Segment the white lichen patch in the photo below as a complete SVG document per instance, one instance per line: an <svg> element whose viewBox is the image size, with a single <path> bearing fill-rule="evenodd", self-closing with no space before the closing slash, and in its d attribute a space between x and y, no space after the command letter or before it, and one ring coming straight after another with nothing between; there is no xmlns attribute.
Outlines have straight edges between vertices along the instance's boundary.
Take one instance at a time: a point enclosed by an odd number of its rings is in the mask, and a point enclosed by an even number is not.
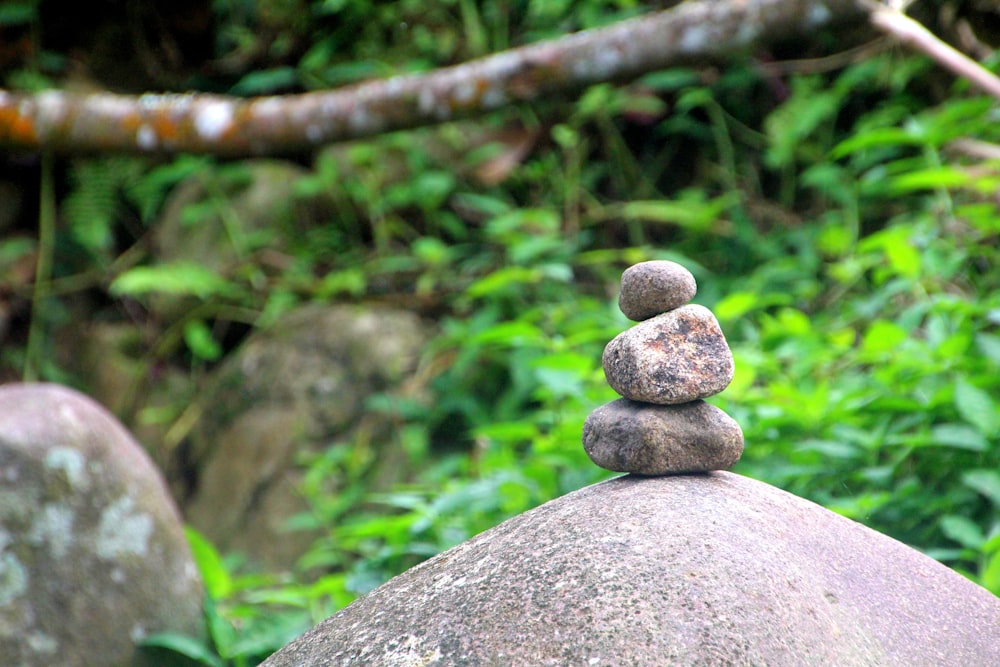
<svg viewBox="0 0 1000 667"><path fill-rule="evenodd" d="M150 109L155 110L160 104L160 96L153 94L147 93L139 96L136 105L142 109Z"/></svg>
<svg viewBox="0 0 1000 667"><path fill-rule="evenodd" d="M487 64L489 71L495 73L500 78L512 75L518 71L522 65L522 57L514 53L507 52L500 53L490 57Z"/></svg>
<svg viewBox="0 0 1000 667"><path fill-rule="evenodd" d="M433 588L437 590L448 588L459 588L465 585L467 581L466 577L463 576L456 579L446 572L445 572L434 579Z"/></svg>
<svg viewBox="0 0 1000 667"><path fill-rule="evenodd" d="M492 85L484 91L482 98L482 106L487 109L491 109L498 108L507 104L508 98L506 94L502 88L496 85Z"/></svg>
<svg viewBox="0 0 1000 667"><path fill-rule="evenodd" d="M323 129L320 125L314 124L306 125L305 134L307 139L312 143L317 143L323 139Z"/></svg>
<svg viewBox="0 0 1000 667"><path fill-rule="evenodd" d="M29 524L37 510L39 503L39 487L32 484L25 484L18 486L8 485L0 481L0 525L15 531L20 534L24 527ZM13 539L10 533L0 527L0 553Z"/></svg>
<svg viewBox="0 0 1000 667"><path fill-rule="evenodd" d="M138 644L148 636L148 632L144 625L140 624L135 624L130 630L129 634L130 638L134 643Z"/></svg>
<svg viewBox="0 0 1000 667"><path fill-rule="evenodd" d="M687 28L683 33L678 44L678 49L680 53L688 54L702 52L709 46L710 40L709 32L707 28L699 25L695 25Z"/></svg>
<svg viewBox="0 0 1000 667"><path fill-rule="evenodd" d="M334 117L338 115L339 106L335 98L328 96L327 95L319 105L319 113L325 122L331 122Z"/></svg>
<svg viewBox="0 0 1000 667"><path fill-rule="evenodd" d="M820 2L812 4L808 10L806 16L806 21L807 27L817 27L826 24L830 20L832 15L830 9Z"/></svg>
<svg viewBox="0 0 1000 667"><path fill-rule="evenodd" d="M447 105L438 102L438 95L429 87L423 87L418 95L417 102L418 110L422 116L431 116L438 118L448 114Z"/></svg>
<svg viewBox="0 0 1000 667"><path fill-rule="evenodd" d="M25 594L28 590L29 578L27 569L13 553L0 553L0 606L8 604Z"/></svg>
<svg viewBox="0 0 1000 667"><path fill-rule="evenodd" d="M396 667L421 667L433 664L441 660L442 654L439 648L428 649L421 646L421 639L413 635L408 635L400 640L397 644L390 645L386 650L381 664Z"/></svg>
<svg viewBox="0 0 1000 667"><path fill-rule="evenodd" d="M75 449L67 447L54 447L47 452L44 461L44 466L50 472L62 473L73 491L84 491L89 489L91 485L91 480L87 470L85 459L82 453Z"/></svg>
<svg viewBox="0 0 1000 667"><path fill-rule="evenodd" d="M134 498L127 496L123 496L110 505L101 513L96 540L96 549L98 556L104 559L115 559L122 556L146 555L153 528L153 518L147 513L136 510Z"/></svg>
<svg viewBox="0 0 1000 667"><path fill-rule="evenodd" d="M67 109L67 104L64 96L61 92L52 90L39 92L36 96L36 100L38 112L38 120L44 124L53 124L58 122L65 116Z"/></svg>
<svg viewBox="0 0 1000 667"><path fill-rule="evenodd" d="M200 137L209 141L215 141L221 138L232 126L235 113L232 103L217 101L212 101L204 104L194 115L194 126Z"/></svg>
<svg viewBox="0 0 1000 667"><path fill-rule="evenodd" d="M448 120L453 115L449 100L455 98L454 90L464 82L462 72L467 72L470 76L474 76L474 72L470 71L467 66L459 66L431 85L419 85L416 98L417 104L417 110L422 116L439 120Z"/></svg>
<svg viewBox="0 0 1000 667"><path fill-rule="evenodd" d="M29 529L27 536L29 541L38 545L45 546L54 558L61 559L65 557L74 539L73 529L75 520L75 512L66 505L49 503L45 505L39 513L37 513Z"/></svg>
<svg viewBox="0 0 1000 667"><path fill-rule="evenodd" d="M361 105L356 105L351 111L348 118L348 126L354 131L358 132L366 129L370 122L368 111Z"/></svg>
<svg viewBox="0 0 1000 667"><path fill-rule="evenodd" d="M285 113L285 102L279 97L270 96L256 100L250 103L249 114L251 116L263 124L272 124L277 122L283 120Z"/></svg>
<svg viewBox="0 0 1000 667"><path fill-rule="evenodd" d="M758 21L748 21L741 24L735 37L735 43L740 44L750 44L758 38L759 34Z"/></svg>
<svg viewBox="0 0 1000 667"><path fill-rule="evenodd" d="M59 646L58 641L51 636L40 632L31 633L27 638L27 644L32 653L36 655L53 655L57 653Z"/></svg>
<svg viewBox="0 0 1000 667"><path fill-rule="evenodd" d="M57 428L64 432L65 438L60 441L67 442L85 442L89 431L89 427L88 422L84 416L79 413L78 406L67 403L60 403L57 407L53 421Z"/></svg>
<svg viewBox="0 0 1000 667"><path fill-rule="evenodd" d="M592 59L590 71L586 73L597 79L605 79L610 78L615 75L622 66L623 60L620 53L615 48L605 48L596 53Z"/></svg>
<svg viewBox="0 0 1000 667"><path fill-rule="evenodd" d="M391 97L399 96L403 92L407 78L403 76L395 76L385 81L384 83L386 96Z"/></svg>
<svg viewBox="0 0 1000 667"><path fill-rule="evenodd" d="M108 117L121 118L133 112L134 108L132 100L128 97L110 94L94 94L88 95L85 99L86 111L98 117Z"/></svg>
<svg viewBox="0 0 1000 667"><path fill-rule="evenodd" d="M155 149L158 144L158 138L154 129L145 123L138 128L136 135L136 144L140 149L149 151Z"/></svg>
<svg viewBox="0 0 1000 667"><path fill-rule="evenodd" d="M348 115L347 125L352 131L360 133L371 132L379 132L384 126L384 120L379 112L373 111L364 103L356 103Z"/></svg>
<svg viewBox="0 0 1000 667"><path fill-rule="evenodd" d="M454 90L454 98L456 102L463 105L469 103L475 98L476 88L474 81L470 80L466 80L459 83Z"/></svg>

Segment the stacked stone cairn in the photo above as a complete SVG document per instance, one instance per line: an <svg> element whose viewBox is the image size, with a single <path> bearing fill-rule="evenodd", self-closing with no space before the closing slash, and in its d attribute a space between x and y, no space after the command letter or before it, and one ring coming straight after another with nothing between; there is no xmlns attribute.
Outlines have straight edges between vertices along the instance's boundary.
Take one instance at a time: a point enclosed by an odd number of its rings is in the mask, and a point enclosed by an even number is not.
<svg viewBox="0 0 1000 667"><path fill-rule="evenodd" d="M703 306L688 303L696 294L696 282L689 270L670 261L650 261L634 265L623 273L619 303L622 312L637 324L614 338L606 347L601 361L608 383L622 398L597 408L587 417L583 432L584 449L596 465L610 470L650 476L704 472L725 469L735 464L743 452L744 438L740 426L722 410L701 400L721 392L731 382L734 372L733 356L714 314Z"/></svg>

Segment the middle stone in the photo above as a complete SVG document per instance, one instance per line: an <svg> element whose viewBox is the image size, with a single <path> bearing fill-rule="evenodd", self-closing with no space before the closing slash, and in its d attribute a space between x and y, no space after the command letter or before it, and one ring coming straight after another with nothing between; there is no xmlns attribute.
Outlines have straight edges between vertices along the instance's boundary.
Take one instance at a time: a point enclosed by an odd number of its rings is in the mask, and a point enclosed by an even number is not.
<svg viewBox="0 0 1000 667"><path fill-rule="evenodd" d="M722 391L733 380L734 366L732 354L716 318L706 307L690 303L645 321L619 334L605 347L602 363L608 383L620 395L631 400L664 405L685 403L714 395Z"/></svg>

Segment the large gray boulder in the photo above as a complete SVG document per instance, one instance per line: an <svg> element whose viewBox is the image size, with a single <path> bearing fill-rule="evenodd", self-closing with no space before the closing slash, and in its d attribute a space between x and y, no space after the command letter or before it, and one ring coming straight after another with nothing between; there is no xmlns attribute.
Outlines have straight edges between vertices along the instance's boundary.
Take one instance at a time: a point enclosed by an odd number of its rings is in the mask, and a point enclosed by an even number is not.
<svg viewBox="0 0 1000 667"><path fill-rule="evenodd" d="M257 331L212 375L211 410L207 410L191 431L187 453L196 484L182 505L188 521L224 551L244 553L253 563L271 570L289 570L323 531L288 530L291 518L310 510L302 495L303 467L299 459L336 447L355 447L354 460L368 460L369 488L382 489L403 479L409 471L407 455L392 431L393 419L367 402L376 393L388 401L416 399L420 384L410 381L428 336L427 326L412 312L390 309L308 305L290 312L266 329ZM325 492L332 494L342 490L331 485Z"/></svg>
<svg viewBox="0 0 1000 667"><path fill-rule="evenodd" d="M624 477L582 489L516 517L404 573L315 627L267 660L264 667L329 667L341 665L640 665L767 665L771 667L897 665L901 667L1000 665L1000 599L915 550L816 505L765 484L732 473L718 472L699 475L650 478Z"/></svg>
<svg viewBox="0 0 1000 667"><path fill-rule="evenodd" d="M114 667L155 664L151 655L144 658L135 645L151 633L172 632L198 637L203 634L201 583L177 511L160 476L140 446L106 410L79 393L55 384L0 385L0 663L5 667Z"/></svg>

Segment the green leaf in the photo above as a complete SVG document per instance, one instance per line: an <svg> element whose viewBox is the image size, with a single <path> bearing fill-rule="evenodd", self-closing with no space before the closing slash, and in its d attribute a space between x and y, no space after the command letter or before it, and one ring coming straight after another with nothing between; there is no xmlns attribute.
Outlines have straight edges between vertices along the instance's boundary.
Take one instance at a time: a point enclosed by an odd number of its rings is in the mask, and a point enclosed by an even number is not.
<svg viewBox="0 0 1000 667"><path fill-rule="evenodd" d="M432 211L441 207L454 189L456 184L455 176L451 172L443 171L430 171L419 174L410 185L417 194L416 201L424 211Z"/></svg>
<svg viewBox="0 0 1000 667"><path fill-rule="evenodd" d="M159 211L167 194L180 182L205 169L209 163L207 157L185 155L143 173L140 178L125 184L125 196L129 203L139 211L141 219L147 222L153 219Z"/></svg>
<svg viewBox="0 0 1000 667"><path fill-rule="evenodd" d="M158 633L150 635L141 641L140 646L166 649L209 667L226 667L226 663L208 646L204 643L188 636L171 633Z"/></svg>
<svg viewBox="0 0 1000 667"><path fill-rule="evenodd" d="M809 137L820 128L824 127L836 117L841 105L842 93L828 86L818 77L803 77L792 78L792 93L784 104L769 115L765 120L765 127L770 141L764 159L771 166L778 167L792 164Z"/></svg>
<svg viewBox="0 0 1000 667"><path fill-rule="evenodd" d="M904 193L922 190L931 190L943 188L958 188L968 186L975 183L975 178L963 169L945 166L918 170L892 177L889 182L893 190L898 193Z"/></svg>
<svg viewBox="0 0 1000 667"><path fill-rule="evenodd" d="M891 267L900 275L909 278L916 278L920 275L921 262L921 258L920 254L912 244L908 242L902 242L897 244L887 245L885 249L886 255Z"/></svg>
<svg viewBox="0 0 1000 667"><path fill-rule="evenodd" d="M508 242L512 233L523 231L533 233L554 233L558 231L560 222L559 216L555 211L547 209L515 209L509 212L498 215L487 223L486 232L488 236L499 241Z"/></svg>
<svg viewBox="0 0 1000 667"><path fill-rule="evenodd" d="M255 70L245 75L231 88L230 93L234 95L242 95L246 96L267 94L291 88L297 85L299 81L298 71L294 68L285 66L263 70Z"/></svg>
<svg viewBox="0 0 1000 667"><path fill-rule="evenodd" d="M37 244L35 240L25 237L11 236L0 240L0 275L8 272L13 265L20 261L27 259L29 255L35 251Z"/></svg>
<svg viewBox="0 0 1000 667"><path fill-rule="evenodd" d="M859 250L866 253L881 251L895 274L911 279L919 277L922 265L920 253L915 246L913 240L915 232L912 226L906 225L897 225L871 235L859 244Z"/></svg>
<svg viewBox="0 0 1000 667"><path fill-rule="evenodd" d="M989 558L981 571L980 581L981 585L991 591L996 595L1000 596L1000 550L996 550Z"/></svg>
<svg viewBox="0 0 1000 667"><path fill-rule="evenodd" d="M945 536L967 548L978 550L985 541L985 538L980 528L976 523L964 516L948 515L941 518L940 523L942 531Z"/></svg>
<svg viewBox="0 0 1000 667"><path fill-rule="evenodd" d="M342 86L359 81L389 75L393 71L387 63L370 60L334 64L324 68L318 72L324 87Z"/></svg>
<svg viewBox="0 0 1000 667"><path fill-rule="evenodd" d="M969 470L962 475L962 480L965 485L975 490L988 498L998 508L1000 508L1000 472L990 469L978 469L976 470Z"/></svg>
<svg viewBox="0 0 1000 667"><path fill-rule="evenodd" d="M994 122L990 115L995 113L995 101L987 96L977 96L966 99L953 99L916 117L911 117L906 123L906 130L926 145L940 146L953 139L979 133L985 127Z"/></svg>
<svg viewBox="0 0 1000 667"><path fill-rule="evenodd" d="M584 387L583 378L579 373L563 369L540 367L535 369L535 377L539 384L544 387L555 396L572 397L582 395Z"/></svg>
<svg viewBox="0 0 1000 667"><path fill-rule="evenodd" d="M626 220L636 220L664 224L671 224L697 231L709 231L724 212L736 203L737 199L732 195L724 195L711 199L705 199L700 192L685 191L680 198L673 200L638 200L630 201L616 207L609 207L609 216L620 217Z"/></svg>
<svg viewBox="0 0 1000 667"><path fill-rule="evenodd" d="M496 344L517 347L532 343L541 343L545 338L543 332L533 325L527 322L515 320L515 321L502 322L488 328L472 337L469 342L480 344Z"/></svg>
<svg viewBox="0 0 1000 667"><path fill-rule="evenodd" d="M25 24L32 22L38 17L38 10L36 2L28 1L11 1L0 4L0 25L5 26L9 26Z"/></svg>
<svg viewBox="0 0 1000 667"><path fill-rule="evenodd" d="M450 260L453 254L454 246L446 244L436 237L421 237L414 240L410 245L414 255L428 265L433 266L441 266L447 264Z"/></svg>
<svg viewBox="0 0 1000 667"><path fill-rule="evenodd" d="M515 286L537 283L542 277L542 272L537 269L518 266L512 266L500 269L474 282L467 288L466 293L473 298L485 297L508 289Z"/></svg>
<svg viewBox="0 0 1000 667"><path fill-rule="evenodd" d="M703 227L706 221L705 216L686 203L662 200L654 200L650 201L631 201L622 206L621 213L626 220L640 220L684 226ZM711 218L707 222L711 222Z"/></svg>
<svg viewBox="0 0 1000 667"><path fill-rule="evenodd" d="M111 284L110 291L115 296L138 296L153 293L193 296L202 299L206 299L212 296L229 294L233 292L233 286L223 278L209 269L193 263L179 262L152 266L135 267L118 276Z"/></svg>
<svg viewBox="0 0 1000 667"><path fill-rule="evenodd" d="M514 422L501 422L493 423L479 427L475 432L476 437L503 443L512 443L517 444L525 442L530 442L538 436L538 429L534 424L524 421L516 421Z"/></svg>
<svg viewBox="0 0 1000 667"><path fill-rule="evenodd" d="M474 213L486 216L499 216L509 212L513 209L509 203L498 197L488 195L473 193L461 193L455 195L452 200L456 208L463 209L467 209Z"/></svg>
<svg viewBox="0 0 1000 667"><path fill-rule="evenodd" d="M838 159L854 153L877 147L894 146L908 146L921 145L923 141L911 133L896 127L882 127L856 134L834 147L830 154L833 159Z"/></svg>
<svg viewBox="0 0 1000 667"><path fill-rule="evenodd" d="M931 443L943 446L980 452L985 451L989 448L989 442L980 432L964 424L940 424L931 429Z"/></svg>
<svg viewBox="0 0 1000 667"><path fill-rule="evenodd" d="M759 296L758 292L742 291L731 292L718 302L712 311L720 321L728 321L735 320L742 317L759 305Z"/></svg>
<svg viewBox="0 0 1000 667"><path fill-rule="evenodd" d="M282 647L304 631L308 629L311 624L307 615L296 614L288 617L277 617L255 625L252 632L245 633L228 647L228 655L232 658L263 656L269 655Z"/></svg>
<svg viewBox="0 0 1000 667"><path fill-rule="evenodd" d="M327 298L343 294L354 296L362 296L367 288L367 279L364 270L360 268L352 268L344 270L332 272L323 277L316 289L316 294L321 298Z"/></svg>
<svg viewBox="0 0 1000 667"><path fill-rule="evenodd" d="M984 391L967 382L964 378L959 377L955 385L954 402L956 409L964 421L974 426L983 435L988 438L993 437L997 431L1000 418L997 413L997 406L991 397Z"/></svg>
<svg viewBox="0 0 1000 667"><path fill-rule="evenodd" d="M819 249L825 254L832 257L844 257L850 250L855 240L855 233L845 225L839 223L832 225L828 225L822 229L816 241Z"/></svg>
<svg viewBox="0 0 1000 667"><path fill-rule="evenodd" d="M823 455L832 459L852 460L860 458L861 451L855 444L836 441L809 439L802 442L799 447L799 451L815 451Z"/></svg>
<svg viewBox="0 0 1000 667"><path fill-rule="evenodd" d="M694 70L686 68L671 68L650 73L641 77L637 83L644 88L660 92L667 92L699 84L699 76Z"/></svg>
<svg viewBox="0 0 1000 667"><path fill-rule="evenodd" d="M218 599L224 598L232 592L233 586L232 580L217 549L202 535L192 527L186 525L185 533L195 561L201 574L206 591L211 598Z"/></svg>
<svg viewBox="0 0 1000 667"><path fill-rule="evenodd" d="M1000 364L1000 336L987 333L978 333L975 337L976 344L984 354L995 363Z"/></svg>
<svg viewBox="0 0 1000 667"><path fill-rule="evenodd" d="M866 352L875 353L881 353L894 350L904 341L908 338L908 333L898 325L893 322L884 320L875 320L869 326L862 339L862 347Z"/></svg>
<svg viewBox="0 0 1000 667"><path fill-rule="evenodd" d="M203 320L191 320L184 325L183 334L186 345L195 357L208 361L214 361L220 359L223 353L222 347L214 338L211 331Z"/></svg>
<svg viewBox="0 0 1000 667"><path fill-rule="evenodd" d="M69 230L78 243L91 253L98 254L109 249L113 241L115 224L118 216L121 191L130 183L138 179L141 166L136 160L122 157L112 157L81 160L74 162L69 174L73 188L62 203L61 209Z"/></svg>
<svg viewBox="0 0 1000 667"><path fill-rule="evenodd" d="M219 613L214 598L210 595L204 599L204 612L209 633L216 651L222 658L229 658L233 656L230 648L236 640L236 631L233 625Z"/></svg>

